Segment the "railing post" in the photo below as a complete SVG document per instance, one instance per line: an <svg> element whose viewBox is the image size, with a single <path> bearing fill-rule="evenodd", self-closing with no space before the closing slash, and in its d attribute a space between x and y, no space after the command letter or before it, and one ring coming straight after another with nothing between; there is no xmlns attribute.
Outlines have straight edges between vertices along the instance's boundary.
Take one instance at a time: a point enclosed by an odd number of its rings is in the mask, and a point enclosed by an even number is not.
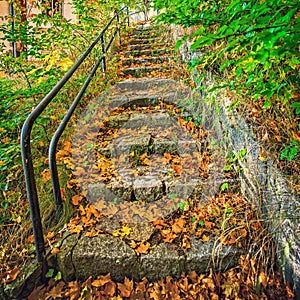
<svg viewBox="0 0 300 300"><path fill-rule="evenodd" d="M27 195L29 204L30 212L32 223L34 240L36 248L36 255L37 259L42 265L42 280L44 280L48 268L47 263L45 256L46 252L45 249L43 232L38 199L38 195L36 185L33 165L32 158L30 142L30 137L33 124L35 120L30 114L24 124L22 129L21 136L21 150L23 166L26 185Z"/></svg>
<svg viewBox="0 0 300 300"><path fill-rule="evenodd" d="M105 75L106 72L106 54L104 40L104 33L100 36L100 40L102 52L102 70Z"/></svg>
<svg viewBox="0 0 300 300"><path fill-rule="evenodd" d="M116 18L116 22L117 32L119 40L119 44L121 45L121 38L120 27L119 16L117 13Z"/></svg>
<svg viewBox="0 0 300 300"><path fill-rule="evenodd" d="M127 24L129 28L130 25L130 18L128 5L126 9L127 15Z"/></svg>

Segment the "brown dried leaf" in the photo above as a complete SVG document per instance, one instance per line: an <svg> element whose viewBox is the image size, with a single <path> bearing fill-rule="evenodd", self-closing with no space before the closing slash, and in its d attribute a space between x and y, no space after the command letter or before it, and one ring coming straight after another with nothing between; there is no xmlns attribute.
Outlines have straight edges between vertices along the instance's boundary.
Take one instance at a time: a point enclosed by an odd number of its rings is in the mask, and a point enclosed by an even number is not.
<svg viewBox="0 0 300 300"><path fill-rule="evenodd" d="M65 296L69 296L70 298L70 300L76 300L80 298L80 290L79 283L77 281L73 281L68 283L69 291L66 292Z"/></svg>
<svg viewBox="0 0 300 300"><path fill-rule="evenodd" d="M107 282L104 287L104 291L103 289L104 294L111 297L115 295L116 291L116 284L112 281L108 282Z"/></svg>
<svg viewBox="0 0 300 300"><path fill-rule="evenodd" d="M6 272L5 273L3 277L5 279L3 280L5 284L11 283L11 282L15 281L20 272L20 271L16 265L13 269Z"/></svg>
<svg viewBox="0 0 300 300"><path fill-rule="evenodd" d="M106 274L108 275L103 276L99 276L98 279L95 280L90 284L94 287L101 287L105 285L107 283L112 281L110 275L110 273Z"/></svg>
<svg viewBox="0 0 300 300"><path fill-rule="evenodd" d="M120 283L117 283L119 292L121 297L130 297L131 294L133 290L133 281L128 279L129 278L125 277L124 284Z"/></svg>

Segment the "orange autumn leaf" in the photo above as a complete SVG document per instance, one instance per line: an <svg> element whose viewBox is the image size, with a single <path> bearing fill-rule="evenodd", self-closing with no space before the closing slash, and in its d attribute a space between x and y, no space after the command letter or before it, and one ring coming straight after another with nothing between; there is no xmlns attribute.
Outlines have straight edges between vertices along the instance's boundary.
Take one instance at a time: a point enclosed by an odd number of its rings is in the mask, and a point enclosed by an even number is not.
<svg viewBox="0 0 300 300"><path fill-rule="evenodd" d="M166 160L168 164L172 159L172 157L170 153L164 153L164 157Z"/></svg>
<svg viewBox="0 0 300 300"><path fill-rule="evenodd" d="M177 218L179 219L176 219L172 226L172 230L174 233L178 233L182 232L186 223L187 222L183 219L181 218Z"/></svg>
<svg viewBox="0 0 300 300"><path fill-rule="evenodd" d="M45 183L51 179L50 170L51 169L46 169L42 172L41 176L42 174L42 181Z"/></svg>
<svg viewBox="0 0 300 300"><path fill-rule="evenodd" d="M181 165L177 165L173 164L172 167L172 168L178 176L179 175L180 175L182 171L182 166Z"/></svg>
<svg viewBox="0 0 300 300"><path fill-rule="evenodd" d="M151 223L158 229L161 229L166 226L169 225L163 220L155 220Z"/></svg>
<svg viewBox="0 0 300 300"><path fill-rule="evenodd" d="M74 227L72 227L70 228L70 232L73 233L77 233L78 234L83 230L83 226L82 225L78 225Z"/></svg>
<svg viewBox="0 0 300 300"><path fill-rule="evenodd" d="M82 199L83 197L80 195L76 195L72 197L72 203L73 205L77 206Z"/></svg>
<svg viewBox="0 0 300 300"><path fill-rule="evenodd" d="M171 232L169 231L171 230L162 230L162 231L164 238L164 242L168 243L172 243L173 241L177 236L177 235Z"/></svg>
<svg viewBox="0 0 300 300"><path fill-rule="evenodd" d="M150 247L150 243L148 242L144 243L146 242L142 242L136 250L139 254L147 254Z"/></svg>
<svg viewBox="0 0 300 300"><path fill-rule="evenodd" d="M51 254L56 254L60 252L60 249L56 247L55 247L51 250Z"/></svg>
<svg viewBox="0 0 300 300"><path fill-rule="evenodd" d="M65 296L69 296L70 298L70 300L76 300L80 298L80 287L78 282L76 281L71 281L73 282L69 282L68 285L69 291L66 292Z"/></svg>
<svg viewBox="0 0 300 300"><path fill-rule="evenodd" d="M98 279L95 280L90 284L94 287L101 287L105 285L106 283L111 282L111 280L110 273L106 274L108 275L103 276L99 276Z"/></svg>
<svg viewBox="0 0 300 300"><path fill-rule="evenodd" d="M106 295L111 297L115 295L116 291L116 283L112 282L114 281L109 281L111 282L106 283L104 287L103 293Z"/></svg>
<svg viewBox="0 0 300 300"><path fill-rule="evenodd" d="M54 236L54 232L51 231L47 233L47 239L49 239L49 240L53 238Z"/></svg>
<svg viewBox="0 0 300 300"><path fill-rule="evenodd" d="M130 297L131 294L133 290L133 281L128 279L129 278L125 277L124 284L120 283L117 283L118 289L121 297Z"/></svg>
<svg viewBox="0 0 300 300"><path fill-rule="evenodd" d="M4 279L4 283L7 284L12 282L15 281L20 272L20 271L16 265L13 269L6 272L3 277Z"/></svg>
<svg viewBox="0 0 300 300"><path fill-rule="evenodd" d="M33 234L31 235L26 239L26 243L34 243L34 235Z"/></svg>

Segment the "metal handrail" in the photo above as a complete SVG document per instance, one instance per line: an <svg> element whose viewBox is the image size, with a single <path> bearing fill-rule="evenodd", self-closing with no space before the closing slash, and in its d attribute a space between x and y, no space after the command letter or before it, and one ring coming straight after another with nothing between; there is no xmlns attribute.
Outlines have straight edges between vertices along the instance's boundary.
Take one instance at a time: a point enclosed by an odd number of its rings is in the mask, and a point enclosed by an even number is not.
<svg viewBox="0 0 300 300"><path fill-rule="evenodd" d="M31 132L35 121L42 113L87 57L99 42L101 45L102 54L96 62L84 83L54 134L50 143L49 152L49 163L57 216L61 214L62 205L56 160L56 150L59 139L61 136L76 107L81 99L91 80L99 66L102 62L102 70L105 74L106 68L106 63L105 54L109 49L117 34L120 41L120 16L122 12L126 11L126 15L123 21L127 21L129 27L129 8L125 6L114 15L95 40L81 56L77 61L57 84L52 89L29 115L23 125L21 133L21 149L23 166L25 178L28 201L29 201L30 213L33 229L34 240L36 247L36 256L38 261L42 263L43 276L48 269L45 254L46 255L40 211L36 184L31 149ZM116 21L116 28L106 47L104 43L104 35L115 19Z"/></svg>

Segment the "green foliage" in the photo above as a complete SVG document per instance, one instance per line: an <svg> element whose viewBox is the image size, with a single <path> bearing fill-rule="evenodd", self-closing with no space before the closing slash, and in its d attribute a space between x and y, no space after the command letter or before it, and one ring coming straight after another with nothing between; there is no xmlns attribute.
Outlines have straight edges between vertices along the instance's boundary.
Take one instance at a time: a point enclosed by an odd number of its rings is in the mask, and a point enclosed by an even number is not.
<svg viewBox="0 0 300 300"><path fill-rule="evenodd" d="M297 141L293 139L291 143L284 148L281 153L280 158L281 160L287 158L287 160L291 160L294 159L297 154L298 154L300 146L298 142Z"/></svg>
<svg viewBox="0 0 300 300"><path fill-rule="evenodd" d="M268 1L252 0L248 1L234 0L219 1L155 0L155 9L165 9L158 18L160 21L181 25L185 27L193 27L194 33L189 36L183 37L181 41L176 44L177 48L189 38L192 42L191 49L201 51L200 57L191 61L191 66L199 71L201 78L205 78L208 70L219 74L224 82L215 86L212 90L228 87L230 90L234 90L253 101L261 100L265 110L275 107L279 103L288 107L295 108L296 114L300 114L299 103L293 99L299 94L299 73L300 59L299 52L300 30L300 21L299 0L272 0ZM292 145L289 149L296 149Z"/></svg>

